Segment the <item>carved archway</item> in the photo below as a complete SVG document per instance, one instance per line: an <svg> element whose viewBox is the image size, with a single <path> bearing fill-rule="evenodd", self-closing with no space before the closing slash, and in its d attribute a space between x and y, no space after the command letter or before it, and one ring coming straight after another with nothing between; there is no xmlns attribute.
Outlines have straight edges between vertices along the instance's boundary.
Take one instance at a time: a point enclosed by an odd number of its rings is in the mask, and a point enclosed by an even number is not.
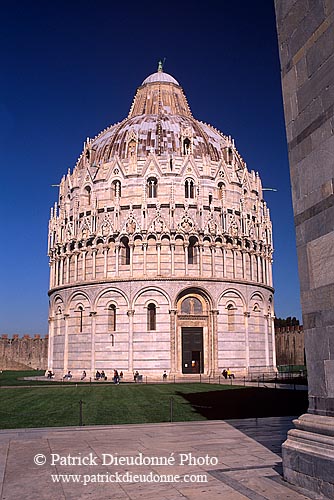
<svg viewBox="0 0 334 500"><path fill-rule="evenodd" d="M202 289L192 288L183 291L177 298L175 312L175 352L173 353L175 361L175 369L176 373L186 375L198 374L202 373L208 375L212 373L214 369L213 356L213 326L211 306L211 302L209 298Z"/></svg>

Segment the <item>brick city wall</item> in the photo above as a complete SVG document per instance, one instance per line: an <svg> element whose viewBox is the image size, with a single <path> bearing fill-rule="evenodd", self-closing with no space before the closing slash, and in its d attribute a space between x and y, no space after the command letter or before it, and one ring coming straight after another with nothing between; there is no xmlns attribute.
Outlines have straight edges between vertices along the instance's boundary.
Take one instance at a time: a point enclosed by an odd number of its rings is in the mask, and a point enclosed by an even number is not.
<svg viewBox="0 0 334 500"><path fill-rule="evenodd" d="M299 325L298 326L294 326L279 328L275 328L275 337L276 351L277 365L305 365L304 350L304 335L303 326Z"/></svg>
<svg viewBox="0 0 334 500"><path fill-rule="evenodd" d="M10 339L8 335L4 334L0 336L0 369L3 370L43 369L43 370L47 368L48 347L48 337L41 338L41 336L37 334L32 337L28 335L21 337L18 335L14 335Z"/></svg>

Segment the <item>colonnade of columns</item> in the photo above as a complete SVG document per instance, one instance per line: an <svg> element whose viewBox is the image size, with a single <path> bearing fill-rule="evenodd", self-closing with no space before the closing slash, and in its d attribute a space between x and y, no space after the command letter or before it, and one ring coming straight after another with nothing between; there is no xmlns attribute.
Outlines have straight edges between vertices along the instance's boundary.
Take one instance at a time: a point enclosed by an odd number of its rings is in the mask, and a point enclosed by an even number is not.
<svg viewBox="0 0 334 500"><path fill-rule="evenodd" d="M218 345L219 330L218 323L219 310L211 310L207 318L203 323L204 336L205 356L204 370L206 374L219 375L218 356L219 356ZM49 318L49 338L48 353L49 361L48 368L53 371L54 367L54 341L55 335L62 333L64 345L63 348L63 367L64 375L69 369L73 369L69 357L69 330L68 326L69 314L62 314L63 322L62 332L58 333L57 319L53 314ZM182 352L181 325L178 321L177 309L170 309L170 374L182 373ZM264 320L264 329L263 336L265 360L265 367L269 367L276 366L275 332L274 329L274 317L270 314L263 316ZM135 310L130 309L127 311L128 319L128 365L127 369L129 373L133 372L134 345L133 344ZM251 365L249 319L252 315L248 311L244 313L244 326L245 344L244 357L245 363L244 367L246 374ZM95 352L96 324L97 311L89 312L91 319L91 324L89 330L91 332L90 359L90 365L91 373L95 374L95 365L96 357Z"/></svg>
<svg viewBox="0 0 334 500"><path fill-rule="evenodd" d="M72 252L53 256L50 262L50 288L82 281L122 277L153 276L173 276L233 279L237 279L261 283L269 286L273 284L271 255L261 252L219 245L214 243L207 244L201 243L193 247L194 254L191 261L189 257L189 244L185 242L179 245L176 241L170 241L167 246L160 241L155 242L155 269L148 270L148 259L152 259L148 252L148 242L143 242L138 246L134 242L129 243L129 258L126 265L121 254L122 246L120 242L110 245L102 245L77 249ZM176 268L181 256L182 263L180 269ZM98 269L98 259L100 264Z"/></svg>

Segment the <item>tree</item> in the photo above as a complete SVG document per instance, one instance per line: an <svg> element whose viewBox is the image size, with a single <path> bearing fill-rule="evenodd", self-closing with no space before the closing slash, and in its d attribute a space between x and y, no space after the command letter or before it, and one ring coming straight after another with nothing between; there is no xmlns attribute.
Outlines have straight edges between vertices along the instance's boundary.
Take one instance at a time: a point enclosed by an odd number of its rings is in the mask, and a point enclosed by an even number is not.
<svg viewBox="0 0 334 500"><path fill-rule="evenodd" d="M286 318L275 318L275 328L282 328L286 327L297 326L300 324L299 320L295 317L290 317L290 316Z"/></svg>

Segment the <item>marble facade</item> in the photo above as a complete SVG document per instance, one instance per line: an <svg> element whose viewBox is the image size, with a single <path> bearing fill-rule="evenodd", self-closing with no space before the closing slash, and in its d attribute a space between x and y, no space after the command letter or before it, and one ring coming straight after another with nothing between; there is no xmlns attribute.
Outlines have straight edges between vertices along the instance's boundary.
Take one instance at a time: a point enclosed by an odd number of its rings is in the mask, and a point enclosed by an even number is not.
<svg viewBox="0 0 334 500"><path fill-rule="evenodd" d="M282 76L282 84L289 156L298 258L309 389L309 412L295 420L295 428L289 432L287 441L283 444L283 461L284 475L287 480L320 494L326 498L334 498L334 284L334 137L333 132L334 118L334 0L319 0L315 2L305 2L301 0L291 0L283 2L275 1Z"/></svg>
<svg viewBox="0 0 334 500"><path fill-rule="evenodd" d="M114 367L130 376L135 369L146 375L160 376L165 369L170 375L219 374L224 367L239 373L273 371L276 365L275 356L272 268L272 229L269 211L263 199L261 181L258 173L248 170L231 137L194 118L182 89L176 80L159 66L158 71L146 78L137 91L128 117L85 142L83 150L72 172L68 172L60 181L59 200L52 210L49 225L50 287L49 340L49 368L60 375L70 369L75 375L84 370L92 376L98 368L110 372Z"/></svg>

